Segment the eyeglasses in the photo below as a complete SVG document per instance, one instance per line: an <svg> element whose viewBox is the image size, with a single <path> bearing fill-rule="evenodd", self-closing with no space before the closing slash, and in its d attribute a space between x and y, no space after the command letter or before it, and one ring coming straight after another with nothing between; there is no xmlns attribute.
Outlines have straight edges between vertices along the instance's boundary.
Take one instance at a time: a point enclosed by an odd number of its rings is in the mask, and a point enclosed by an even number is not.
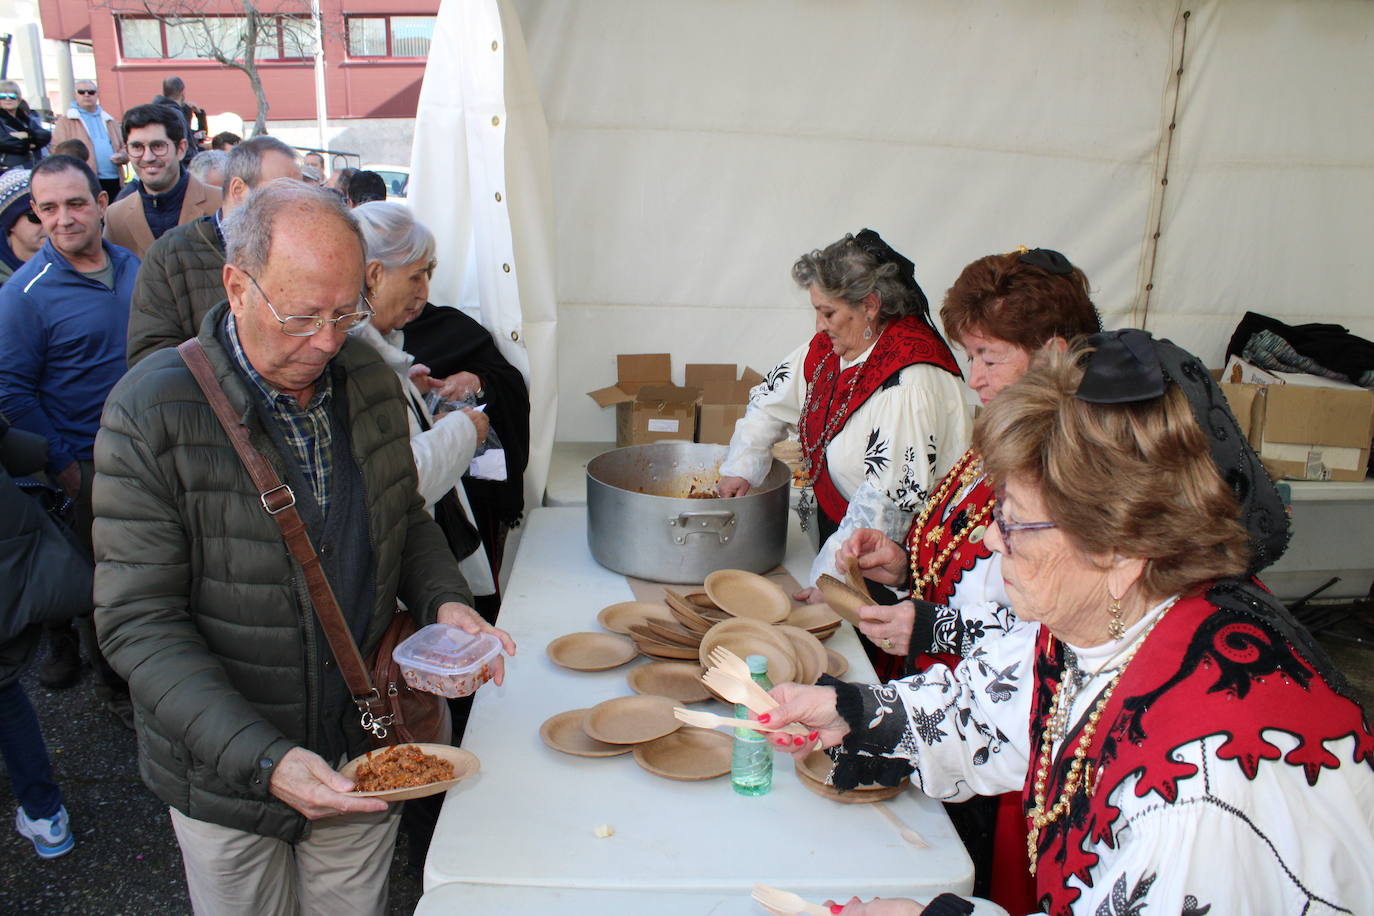
<svg viewBox="0 0 1374 916"><path fill-rule="evenodd" d="M80 95L91 95L93 96L97 94L97 89L75 89L76 93Z"/></svg>
<svg viewBox="0 0 1374 916"><path fill-rule="evenodd" d="M24 212L24 217L30 222L35 225L41 225L41 220L37 213L31 210L29 210Z"/></svg>
<svg viewBox="0 0 1374 916"><path fill-rule="evenodd" d="M154 140L147 144L137 141L129 142L126 148L129 155L134 158L140 158L146 152L150 152L155 156L165 156L172 148L172 143L167 140Z"/></svg>
<svg viewBox="0 0 1374 916"><path fill-rule="evenodd" d="M335 333L346 333L367 323L376 314L365 296L359 296L360 311L331 318L315 316L281 316L254 277L244 271L280 325L284 334L295 337L310 337L322 330L327 323Z"/></svg>
<svg viewBox="0 0 1374 916"><path fill-rule="evenodd" d="M1006 521L1002 505L1003 497L999 494L993 508L993 518L1005 547L1007 556L1014 556L1012 541L1013 532L1052 529L1057 527L1056 523L1048 521L1020 523L1015 523Z"/></svg>
<svg viewBox="0 0 1374 916"><path fill-rule="evenodd" d="M21 97L18 93L8 92L0 92L0 100L17 100Z"/></svg>

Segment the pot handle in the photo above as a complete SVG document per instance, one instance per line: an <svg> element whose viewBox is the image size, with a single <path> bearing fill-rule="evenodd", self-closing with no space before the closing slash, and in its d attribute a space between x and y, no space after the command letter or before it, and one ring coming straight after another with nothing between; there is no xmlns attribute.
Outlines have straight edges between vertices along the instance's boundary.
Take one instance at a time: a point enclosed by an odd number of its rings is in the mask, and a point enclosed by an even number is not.
<svg viewBox="0 0 1374 916"><path fill-rule="evenodd" d="M674 542L680 545L685 544L691 535L704 534L714 534L722 545L730 541L736 525L736 514L727 510L710 511L682 512L668 518L667 523L671 531Z"/></svg>

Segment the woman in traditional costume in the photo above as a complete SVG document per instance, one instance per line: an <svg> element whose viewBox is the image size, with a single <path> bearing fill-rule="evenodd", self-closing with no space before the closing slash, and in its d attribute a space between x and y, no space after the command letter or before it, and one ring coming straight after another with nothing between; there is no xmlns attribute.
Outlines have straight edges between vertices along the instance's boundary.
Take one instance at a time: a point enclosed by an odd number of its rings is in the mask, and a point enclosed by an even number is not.
<svg viewBox="0 0 1374 916"><path fill-rule="evenodd" d="M859 609L862 633L888 654L874 661L880 682L940 664L953 667L976 640L1006 632L1016 620L1002 584L1000 556L990 550L984 536L991 524L995 498L976 449L967 450L934 489L901 544L870 528L852 534L840 552L840 564L854 556L867 579L910 592L909 600ZM986 256L967 265L947 293L939 314L947 334L968 356L968 384L985 406L1026 373L1035 354L1046 346L1064 349L1073 340L1101 330L1086 276L1056 250L1023 248L1013 252ZM975 864L975 892L1013 912L1032 906L1034 889L1024 873L1025 849L1020 823L1023 819L1019 791L995 798L977 797L947 809Z"/></svg>
<svg viewBox="0 0 1374 916"><path fill-rule="evenodd" d="M915 277L913 263L886 244L875 232L867 229L800 257L791 270L794 281L809 291L816 318L816 336L782 360L752 392L746 415L737 423L716 489L722 497L741 496L762 482L772 462L772 446L796 428L801 446L804 480L799 511L804 529L815 525L822 543L806 586L834 568L836 553L849 535L860 528L876 528L897 539L903 536L932 487L967 444L969 424L954 357L930 321L928 302Z"/></svg>
<svg viewBox="0 0 1374 916"><path fill-rule="evenodd" d="M805 723L838 760L831 779L841 789L876 777L888 782L909 766L924 792L942 799L1023 789L1026 847L1040 911L1060 916L1139 913L1325 914L1367 912L1374 886L1374 736L1350 687L1309 635L1252 576L1281 555L1289 532L1281 500L1203 364L1171 343L1131 329L1094 336L1082 350L1042 353L1022 380L990 403L975 426L974 443L999 494L987 540L1002 557L1001 573L1019 620L1004 635L975 643L964 661L887 684L782 685L769 724ZM845 914L920 913L911 901L852 901Z"/></svg>

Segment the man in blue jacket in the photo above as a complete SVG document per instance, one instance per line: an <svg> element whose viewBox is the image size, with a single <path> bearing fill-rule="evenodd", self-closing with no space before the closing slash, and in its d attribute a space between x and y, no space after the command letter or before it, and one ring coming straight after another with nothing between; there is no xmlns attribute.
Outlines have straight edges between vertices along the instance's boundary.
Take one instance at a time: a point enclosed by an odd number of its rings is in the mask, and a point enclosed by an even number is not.
<svg viewBox="0 0 1374 916"><path fill-rule="evenodd" d="M0 289L0 408L16 427L43 435L48 441L48 474L77 501L75 524L89 551L94 442L106 396L124 373L128 315L139 259L130 251L102 240L101 231L107 197L85 161L61 155L40 160L30 176L31 203L47 235L47 242ZM122 722L133 728L126 686L99 655L92 634L86 643L99 679L99 689ZM89 615L83 619L83 631L89 632ZM67 644L74 652L75 642L67 635Z"/></svg>

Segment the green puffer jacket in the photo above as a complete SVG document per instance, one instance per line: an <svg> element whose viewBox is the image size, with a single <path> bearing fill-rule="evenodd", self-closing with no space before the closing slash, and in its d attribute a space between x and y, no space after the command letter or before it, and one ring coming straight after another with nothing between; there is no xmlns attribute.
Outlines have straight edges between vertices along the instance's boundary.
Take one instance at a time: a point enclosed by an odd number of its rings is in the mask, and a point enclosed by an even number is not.
<svg viewBox="0 0 1374 916"><path fill-rule="evenodd" d="M128 330L127 360L130 367L158 349L175 346L197 334L204 318L212 308L226 298L222 277L225 254L212 216L206 216L168 231L152 245L143 259L133 291Z"/></svg>
<svg viewBox="0 0 1374 916"><path fill-rule="evenodd" d="M141 777L160 799L193 818L294 842L306 834L307 820L267 792L274 765L291 747L312 742L322 726L315 664L330 647L316 638L301 570L289 558L278 526L260 505L259 495L191 374L173 349L146 358L117 384L106 403L95 449L95 618L102 648L113 667L129 680L137 722ZM395 373L366 345L349 339L332 363L335 386L345 386L353 448L362 475L375 568L375 613L360 650L365 656L376 647L401 598L420 624L434 621L440 603L472 600L442 533L423 508L411 451L405 405ZM198 335L219 380L258 448L282 471L281 459L252 410L248 389L214 332L228 312L227 302L212 310Z"/></svg>

